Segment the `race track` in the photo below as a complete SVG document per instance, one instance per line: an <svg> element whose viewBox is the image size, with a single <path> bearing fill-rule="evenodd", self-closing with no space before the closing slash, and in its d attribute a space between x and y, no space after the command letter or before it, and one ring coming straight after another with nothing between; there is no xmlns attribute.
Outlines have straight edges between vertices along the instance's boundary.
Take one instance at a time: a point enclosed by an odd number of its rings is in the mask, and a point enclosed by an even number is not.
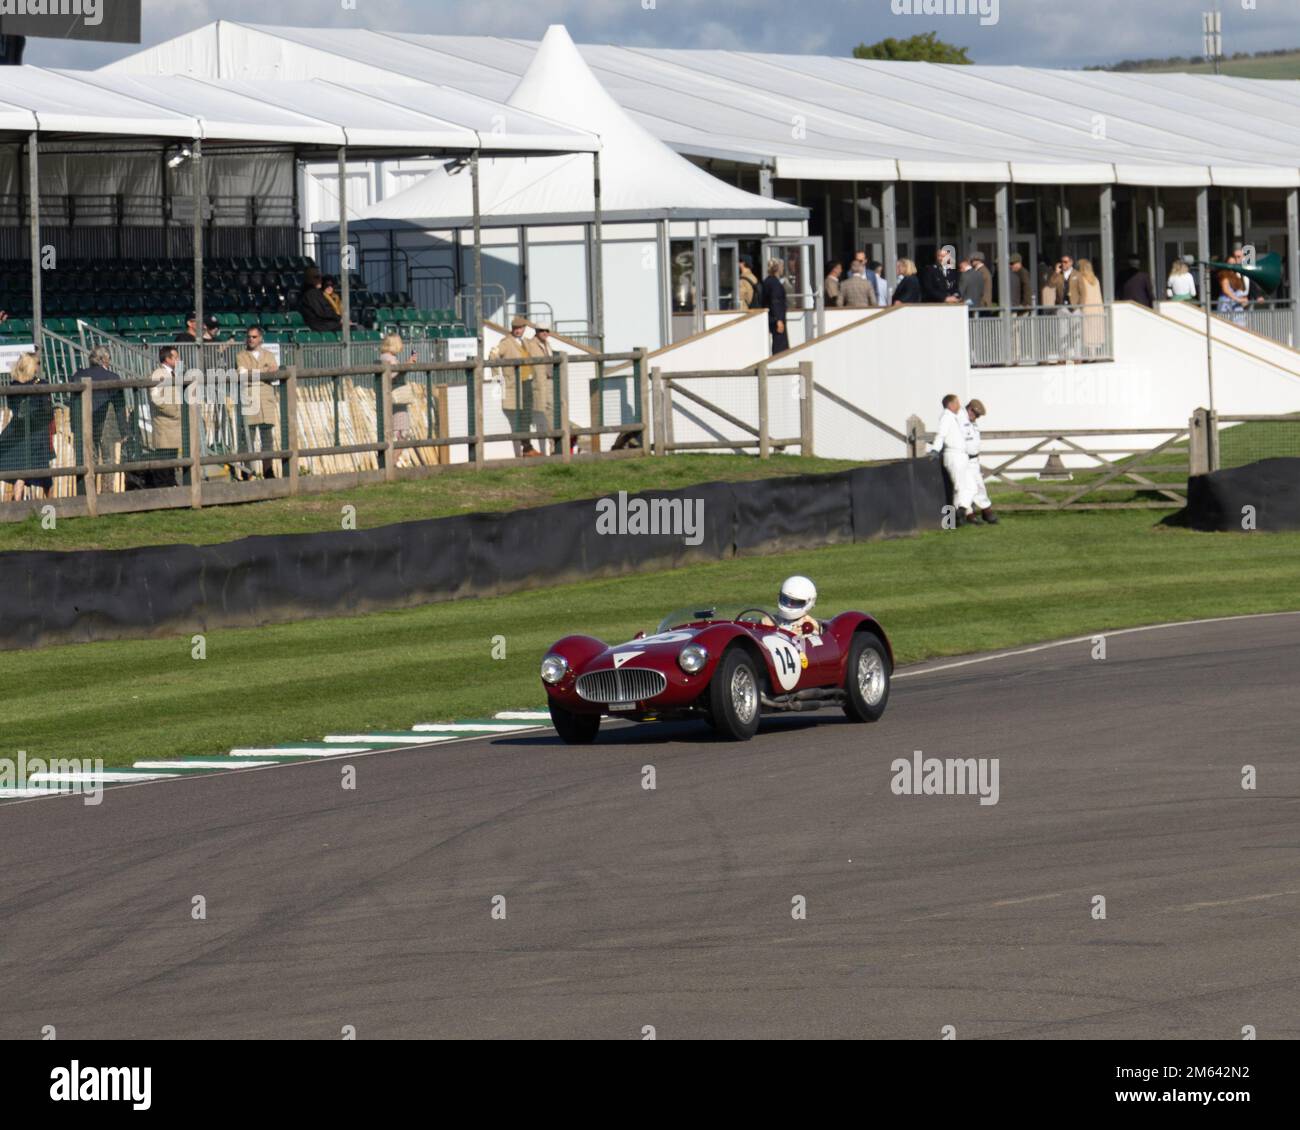
<svg viewBox="0 0 1300 1130"><path fill-rule="evenodd" d="M702 728L609 727L593 749L563 748L550 731L112 789L96 809L70 796L0 806L0 1037L36 1039L51 1024L60 1038L338 1038L349 1024L359 1037L640 1037L647 1024L661 1037L875 1037L937 1039L949 1024L959 1038L1181 1038L1300 1037L1300 614L1112 634L1100 662L1087 641L960 665L942 662L900 673L886 718L876 726L852 726L838 713L773 721L748 745L714 743ZM999 758L1000 802L986 807L970 796L895 796L890 762L916 750L933 757ZM357 789L341 788L341 763L357 767ZM1257 790L1240 787L1246 764L1258 770ZM805 896L807 920L791 918L793 897ZM494 895L506 896L505 920L491 917ZM654 766L657 789L641 788L643 767ZM206 920L191 917L194 896L206 899ZM1096 895L1106 898L1106 919L1093 918Z"/></svg>

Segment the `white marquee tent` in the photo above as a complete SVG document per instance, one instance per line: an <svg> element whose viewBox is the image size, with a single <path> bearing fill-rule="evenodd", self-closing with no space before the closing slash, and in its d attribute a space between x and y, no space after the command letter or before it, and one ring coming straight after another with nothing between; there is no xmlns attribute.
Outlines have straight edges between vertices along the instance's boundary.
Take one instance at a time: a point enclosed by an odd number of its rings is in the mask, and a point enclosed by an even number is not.
<svg viewBox="0 0 1300 1130"><path fill-rule="evenodd" d="M1293 187L1300 184L1300 83L1199 75L1054 71L1014 66L952 66L731 51L654 49L593 44L579 49L601 84L645 130L682 154L766 165L779 177L836 180L1014 181L1024 184L1123 184L1177 186ZM230 79L337 77L341 81L436 81L503 101L533 59L537 44L506 38L445 36L349 29L275 27L219 21L109 65L115 73L184 74Z"/></svg>

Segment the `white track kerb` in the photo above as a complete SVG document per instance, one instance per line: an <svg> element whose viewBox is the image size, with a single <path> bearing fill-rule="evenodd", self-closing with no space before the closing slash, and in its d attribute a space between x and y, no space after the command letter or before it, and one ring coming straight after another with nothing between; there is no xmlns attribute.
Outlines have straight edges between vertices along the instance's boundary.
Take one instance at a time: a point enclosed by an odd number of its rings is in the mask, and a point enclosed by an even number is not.
<svg viewBox="0 0 1300 1130"><path fill-rule="evenodd" d="M233 749L225 757L206 756L136 761L131 769L108 769L92 775L77 772L64 778L45 773L35 787L0 788L0 803L79 795L69 787L92 780L110 789L233 771L263 770L339 756L359 756L437 744L463 742L507 734L550 730L550 714L544 710L514 710L498 712L490 719L417 724L407 731L355 733L328 735L319 741ZM917 677L1023 655L1137 633L1184 628L1235 621L1300 615L1300 610L1221 617L1102 631L1093 634L948 661L927 660L896 672L894 678Z"/></svg>

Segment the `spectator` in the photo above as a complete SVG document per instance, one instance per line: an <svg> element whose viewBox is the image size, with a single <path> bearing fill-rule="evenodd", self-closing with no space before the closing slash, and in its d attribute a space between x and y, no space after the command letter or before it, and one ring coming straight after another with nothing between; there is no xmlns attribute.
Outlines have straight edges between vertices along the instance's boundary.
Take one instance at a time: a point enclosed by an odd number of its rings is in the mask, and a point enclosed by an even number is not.
<svg viewBox="0 0 1300 1130"><path fill-rule="evenodd" d="M1031 275L1024 265L1022 254L1016 252L1010 256L1010 300L1012 309L1022 311L1032 308L1036 305Z"/></svg>
<svg viewBox="0 0 1300 1130"><path fill-rule="evenodd" d="M96 462L103 462L106 448L119 441L125 434L126 411L124 390L95 391L92 398L92 445ZM73 373L71 383L79 383L87 379L96 382L119 381L122 377L108 369L111 362L111 352L105 344L91 348L88 354L88 366ZM79 482L79 490L84 491L84 484Z"/></svg>
<svg viewBox="0 0 1300 1130"><path fill-rule="evenodd" d="M786 352L790 348L787 330L787 299L785 287L781 281L785 271L785 265L780 259L774 258L768 262L768 272L762 284L761 293L762 302L768 311L769 329L772 341L772 355Z"/></svg>
<svg viewBox="0 0 1300 1130"><path fill-rule="evenodd" d="M274 374L279 367L276 357L264 344L264 334L261 326L252 326L246 331L245 348L236 357L235 365L241 376L252 376L254 383L250 384L250 395L246 404L242 405L244 421L248 428L249 450L270 451L275 449L275 427L279 417L277 386L257 379L262 374ZM261 464L262 478L271 478L273 474L273 461L264 458ZM247 464L243 469L245 477L251 478L254 473L254 464Z"/></svg>
<svg viewBox="0 0 1300 1130"><path fill-rule="evenodd" d="M322 293L341 322L343 310L341 295L338 290L338 280L330 276L325 276L322 283Z"/></svg>
<svg viewBox="0 0 1300 1130"><path fill-rule="evenodd" d="M919 304L923 301L923 297L915 263L911 259L904 258L897 261L898 282L894 295L893 305Z"/></svg>
<svg viewBox="0 0 1300 1130"><path fill-rule="evenodd" d="M1239 273L1237 277L1241 280L1241 287L1245 293L1244 301L1247 305L1252 302L1262 301L1263 295L1259 294L1252 296L1252 279ZM1245 250L1240 246L1236 246L1229 261L1239 267L1245 264Z"/></svg>
<svg viewBox="0 0 1300 1130"><path fill-rule="evenodd" d="M958 291L960 298L972 312L976 311L982 306L984 298L984 280L983 275L970 260L962 260L958 286Z"/></svg>
<svg viewBox="0 0 1300 1130"><path fill-rule="evenodd" d="M874 276L877 295L877 306L884 307L890 305L889 294L889 288L881 262L872 260L868 265L870 274Z"/></svg>
<svg viewBox="0 0 1300 1130"><path fill-rule="evenodd" d="M1083 346L1088 357L1095 357L1104 351L1106 340L1106 317L1103 292L1090 260L1083 259L1079 261L1077 274L1080 284L1083 325L1082 330Z"/></svg>
<svg viewBox="0 0 1300 1130"><path fill-rule="evenodd" d="M828 307L837 306L844 304L840 301L840 280L843 274L843 264L837 260L832 262L824 282L824 305Z"/></svg>
<svg viewBox="0 0 1300 1130"><path fill-rule="evenodd" d="M1154 309L1156 298L1154 284L1150 274L1142 269L1141 260L1137 257L1130 257L1127 262L1126 268L1117 276L1118 296L1120 300L1132 302Z"/></svg>
<svg viewBox="0 0 1300 1130"><path fill-rule="evenodd" d="M993 525L998 524L999 520L992 508L983 477L980 459L982 447L982 438L979 419L987 413L980 399L971 399L961 419L966 452L968 459L969 493L972 506L971 521L977 523L981 521Z"/></svg>
<svg viewBox="0 0 1300 1130"><path fill-rule="evenodd" d="M342 324L340 313L336 311L324 292L322 275L317 267L308 267L304 274L303 290L299 303L299 311L308 329L318 332L337 332L341 330Z"/></svg>
<svg viewBox="0 0 1300 1130"><path fill-rule="evenodd" d="M862 275L871 287L873 292L877 295L876 301L869 305L881 305L878 295L878 287L879 279L868 260L865 250L855 251L851 272L856 272Z"/></svg>
<svg viewBox="0 0 1300 1130"><path fill-rule="evenodd" d="M960 419L961 402L957 394L949 394L942 401L943 409L932 454L942 459L944 469L949 478L956 525L960 526L968 522L971 514L971 481L969 473L969 458L966 453L966 443Z"/></svg>
<svg viewBox="0 0 1300 1130"><path fill-rule="evenodd" d="M394 442L409 440L414 436L410 407L415 399L415 385L408 382L407 375L394 373L391 378L392 428ZM381 341L379 361L385 366L414 363L418 360L414 350L404 357L404 342L400 335L394 332L385 335ZM395 465L401 466L403 457L408 449L396 452Z"/></svg>
<svg viewBox="0 0 1300 1130"><path fill-rule="evenodd" d="M754 308L760 289L760 283L753 271L748 256L744 256L741 260L739 290L740 308L746 310Z"/></svg>
<svg viewBox="0 0 1300 1130"><path fill-rule="evenodd" d="M1197 299L1196 279L1186 261L1178 257L1174 262L1167 280L1166 294L1170 300L1184 302L1193 301Z"/></svg>
<svg viewBox="0 0 1300 1130"><path fill-rule="evenodd" d="M1059 268L1059 264L1054 268L1043 262L1039 269L1039 304L1043 307L1054 307L1057 303L1057 292L1053 281L1055 273Z"/></svg>
<svg viewBox="0 0 1300 1130"><path fill-rule="evenodd" d="M532 427L540 431L554 430L557 426L556 419L554 387L555 379L552 364L549 360L545 363L534 366L532 417ZM550 328L544 325L536 325L533 338L525 340L525 347L531 356L549 359L554 352L550 342ZM552 440L551 454L560 454L562 449L560 437ZM539 438L539 446L543 455L546 451L546 441Z"/></svg>
<svg viewBox="0 0 1300 1130"><path fill-rule="evenodd" d="M159 383L149 390L152 429L151 452L154 460L174 460L178 458L182 443L182 415L184 400L179 371L179 352L174 345L165 345L159 348L159 365L151 375L151 379ZM144 484L146 488L159 488L175 486L181 481L180 468L144 472Z"/></svg>
<svg viewBox="0 0 1300 1130"><path fill-rule="evenodd" d="M196 316L192 311L186 322L186 329L175 337L175 342L180 343L197 343L196 330ZM203 343L207 344L216 341L219 322L215 315L207 314L204 318Z"/></svg>
<svg viewBox="0 0 1300 1130"><path fill-rule="evenodd" d="M977 248L972 251L970 258L973 270L977 271L981 277L982 283L982 298L978 306L984 310L992 309L994 291L992 274L986 264L984 253Z"/></svg>
<svg viewBox="0 0 1300 1130"><path fill-rule="evenodd" d="M54 421L53 401L49 395L25 395L10 397L11 419L0 434L0 471L23 471L50 467L54 457L51 435ZM13 383L23 385L41 384L39 356L34 352L21 354L14 363L10 374ZM48 496L54 484L51 477L42 477L29 480L18 479L13 481L13 502L23 502L29 488L39 488Z"/></svg>
<svg viewBox="0 0 1300 1130"><path fill-rule="evenodd" d="M1062 256L1058 263L1056 272L1049 282L1055 293L1055 306L1079 306L1083 304L1082 282L1075 267L1073 258L1068 254Z"/></svg>
<svg viewBox="0 0 1300 1130"><path fill-rule="evenodd" d="M957 295L958 274L953 266L950 253L947 248L941 248L935 252L935 261L926 267L919 277L920 286L924 301L930 303L956 303L962 301Z"/></svg>
<svg viewBox="0 0 1300 1130"><path fill-rule="evenodd" d="M839 305L843 307L862 308L875 306L877 301L875 285L868 281L864 273L865 268L861 268L855 264L852 274L840 287Z"/></svg>
<svg viewBox="0 0 1300 1130"><path fill-rule="evenodd" d="M1249 280L1235 270L1220 270L1216 275L1217 297L1217 310L1220 315L1231 318L1234 323L1242 326L1246 325L1245 313L1251 300L1249 292ZM1238 248L1225 260L1234 267L1240 266L1244 261L1244 252Z"/></svg>
<svg viewBox="0 0 1300 1130"><path fill-rule="evenodd" d="M530 365L516 366L499 366L498 378L501 383L501 402L512 432L519 433L531 431L525 424L527 408L523 401L531 399L533 371ZM524 337L528 324L527 319L519 314L512 318L510 335L502 339L489 355L489 361L524 360L530 356ZM542 454L532 447L531 440L512 440L516 456L536 457Z"/></svg>

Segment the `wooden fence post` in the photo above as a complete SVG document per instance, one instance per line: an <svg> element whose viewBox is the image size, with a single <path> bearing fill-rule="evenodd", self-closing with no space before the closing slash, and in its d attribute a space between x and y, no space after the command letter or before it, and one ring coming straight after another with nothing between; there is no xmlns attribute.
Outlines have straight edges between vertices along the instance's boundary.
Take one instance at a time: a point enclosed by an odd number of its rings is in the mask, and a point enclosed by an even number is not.
<svg viewBox="0 0 1300 1130"><path fill-rule="evenodd" d="M189 427L190 452L189 457L190 485L190 503L192 508L197 509L202 507L202 490L203 468L201 463L202 441L202 423L201 402L203 390L202 372L199 380L190 380L188 387L183 376L180 383L182 396Z"/></svg>
<svg viewBox="0 0 1300 1130"><path fill-rule="evenodd" d="M650 399L651 393L650 373L646 363L648 353L644 347L638 347L634 351L637 355L633 366L639 383L640 413L642 427L641 442L641 454L647 456L651 454L651 424L652 408Z"/></svg>
<svg viewBox="0 0 1300 1130"><path fill-rule="evenodd" d="M768 367L766 362L760 362L756 367L756 373L758 385L758 409L759 453L760 459L767 459L770 455L770 428L768 394Z"/></svg>
<svg viewBox="0 0 1300 1130"><path fill-rule="evenodd" d="M473 461L475 468L482 468L485 459L483 438L485 434L484 417L484 365L481 355L474 360L472 374L473 387L471 391L475 422L474 432Z"/></svg>
<svg viewBox="0 0 1300 1130"><path fill-rule="evenodd" d="M908 417L906 425L907 433L907 451L908 457L914 459L924 457L929 446L924 439L925 427L924 421L918 416L914 414Z"/></svg>
<svg viewBox="0 0 1300 1130"><path fill-rule="evenodd" d="M803 361L799 363L800 375L800 424L801 454L805 457L812 457L814 453L814 398L815 386L813 372L813 365L811 361Z"/></svg>
<svg viewBox="0 0 1300 1130"><path fill-rule="evenodd" d="M384 480L390 482L395 480L396 465L393 435L392 384L392 370L386 367L380 373L379 402L379 416L382 428L383 440L383 460Z"/></svg>
<svg viewBox="0 0 1300 1130"><path fill-rule="evenodd" d="M97 480L95 472L96 456L93 433L93 380L84 377L81 383L80 404L80 417L82 440L81 462L86 466L83 478L87 512L90 517L98 517Z"/></svg>
<svg viewBox="0 0 1300 1130"><path fill-rule="evenodd" d="M661 456L665 454L664 443L664 393L662 372L660 368L656 367L651 370L650 378L651 382L651 396L650 413L653 423L653 450L655 455Z"/></svg>
<svg viewBox="0 0 1300 1130"><path fill-rule="evenodd" d="M560 439L562 463L570 463L572 458L571 427L569 413L568 369L569 359L567 354L561 352L553 368L558 374L557 380L561 435Z"/></svg>
<svg viewBox="0 0 1300 1130"><path fill-rule="evenodd" d="M285 395L287 410L287 434L284 438L286 446L290 452L287 470L290 495L297 495L299 488L299 462L298 453L300 446L300 439L298 421L298 398L297 365L290 367L285 384Z"/></svg>

